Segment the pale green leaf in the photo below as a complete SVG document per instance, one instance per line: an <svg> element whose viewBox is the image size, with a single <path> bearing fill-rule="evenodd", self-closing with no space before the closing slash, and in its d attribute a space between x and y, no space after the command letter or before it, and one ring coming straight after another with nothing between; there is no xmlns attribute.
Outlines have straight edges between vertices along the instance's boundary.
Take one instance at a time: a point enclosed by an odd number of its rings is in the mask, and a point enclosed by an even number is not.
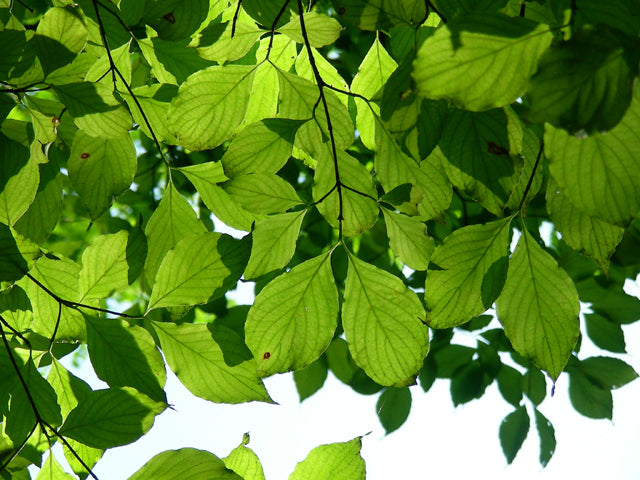
<svg viewBox="0 0 640 480"><path fill-rule="evenodd" d="M318 358L327 347L333 336L337 324L338 310L338 297L331 269L330 254L326 253L297 265L290 271L272 280L257 296L249 312L245 326L246 341L258 363L258 374L262 377L304 368Z"/></svg>
<svg viewBox="0 0 640 480"><path fill-rule="evenodd" d="M104 450L89 447L71 438L68 438L69 447L65 446L63 448L64 456L72 470L81 478L86 478L89 474L87 468L93 468L102 457ZM78 459L75 455L79 456L82 460L82 464ZM75 453L70 453L72 448Z"/></svg>
<svg viewBox="0 0 640 480"><path fill-rule="evenodd" d="M233 285L240 277L246 261L246 248L245 243L238 241L227 235L209 232L189 236L180 241L175 247L166 254L158 270L148 306L148 311L161 307L178 306L189 306L205 303L220 287Z"/></svg>
<svg viewBox="0 0 640 480"><path fill-rule="evenodd" d="M305 25L306 35L311 47L318 48L332 44L339 38L341 27L340 23L335 19L313 11L303 13L302 19ZM301 25L300 17L294 14L291 20L286 24L277 30L286 35L298 43L302 44L304 43Z"/></svg>
<svg viewBox="0 0 640 480"><path fill-rule="evenodd" d="M428 328L423 324L425 314L422 304L415 293L407 288L398 277L391 274L349 255L349 264L342 310L342 323L353 359L373 380L382 385L399 387L413 384L428 350Z"/></svg>
<svg viewBox="0 0 640 480"><path fill-rule="evenodd" d="M176 324L154 322L153 326L160 340L167 363L183 384L195 395L213 402L234 404L256 400L259 401L272 402L256 371L257 364L239 336L230 329L203 324Z"/></svg>
<svg viewBox="0 0 640 480"><path fill-rule="evenodd" d="M110 207L114 199L126 190L133 181L137 165L135 148L129 135L109 138L98 138L89 136L80 129L74 138L67 167L72 185L83 203L87 208L92 219L96 219Z"/></svg>
<svg viewBox="0 0 640 480"><path fill-rule="evenodd" d="M521 204L525 207L538 193L543 183L544 175L544 168L542 167L544 160L543 146L534 132L530 129L522 126L522 150L518 156L523 163L518 179L513 186L506 207L512 210L518 210ZM523 202L523 196L527 190L526 197Z"/></svg>
<svg viewBox="0 0 640 480"><path fill-rule="evenodd" d="M587 214L576 208L566 196L560 190L552 179L547 185L546 200L547 209L556 229L560 232L565 243L574 249L589 256L604 272L608 271L609 259L622 239L625 230L621 227L605 222Z"/></svg>
<svg viewBox="0 0 640 480"><path fill-rule="evenodd" d="M68 371L58 360L54 358L51 363L51 367L47 376L47 380L50 384L56 393L62 416L66 418L70 412L78 405L79 401L91 393L91 388L85 382Z"/></svg>
<svg viewBox="0 0 640 480"><path fill-rule="evenodd" d="M247 125L240 132L233 140L221 160L225 174L231 178L252 173L275 173L283 167L291 155L295 134L302 122L296 120L280 119L266 119L261 121Z"/></svg>
<svg viewBox="0 0 640 480"><path fill-rule="evenodd" d="M298 238L306 210L305 210L266 217L256 222L253 234L253 244L251 254L243 276L247 279L255 278L277 269L285 267L292 257L295 251L296 242Z"/></svg>
<svg viewBox="0 0 640 480"><path fill-rule="evenodd" d="M132 69L132 62L130 50L130 44L127 42L119 47L111 50L109 55L105 52L101 52L101 56L95 61L87 71L84 80L88 82L100 82L113 84L113 77L110 71L112 61L128 85L131 85ZM119 92L128 92L122 78L116 74L115 77L115 83Z"/></svg>
<svg viewBox="0 0 640 480"><path fill-rule="evenodd" d="M59 432L63 436L72 438L90 447L104 449L131 443L145 434L153 425L154 417L163 411L167 405L162 402L157 402L129 387L92 391L71 411Z"/></svg>
<svg viewBox="0 0 640 480"><path fill-rule="evenodd" d="M545 152L550 161L549 168L552 176L574 206L588 215L619 226L627 226L640 210L640 131L637 127L640 123L640 89L637 89L630 107L621 122L613 129L605 134L595 135L585 138L574 137L564 131L547 125L545 132Z"/></svg>
<svg viewBox="0 0 640 480"><path fill-rule="evenodd" d="M149 220L145 229L145 234L148 240L148 254L145 266L145 271L147 282L152 283L166 252L173 248L178 242L189 235L206 231L204 225L198 220L194 211L188 203L171 183L167 188L160 203Z"/></svg>
<svg viewBox="0 0 640 480"><path fill-rule="evenodd" d="M169 450L156 455L127 480L174 480L178 479L201 480L242 480L242 478L227 468L224 462L210 452L189 448L185 448L178 450Z"/></svg>
<svg viewBox="0 0 640 480"><path fill-rule="evenodd" d="M76 126L92 137L112 138L119 138L126 134L133 124L129 113L112 94L112 84L102 83L79 82L61 85L55 85L53 89L60 100L66 107L74 119Z"/></svg>
<svg viewBox="0 0 640 480"><path fill-rule="evenodd" d="M385 83L398 65L387 52L377 37L358 68L358 73L354 76L351 86L351 91L363 96L368 99L372 99ZM357 109L356 124L363 144L371 150L375 150L375 119L372 111L379 114L379 106L356 97L355 100Z"/></svg>
<svg viewBox="0 0 640 480"><path fill-rule="evenodd" d="M229 194L232 200L248 211L257 214L268 214L284 212L294 206L299 205L302 201L297 194L292 185L282 178L272 173L264 173L260 172L236 177L223 185L224 190Z"/></svg>
<svg viewBox="0 0 640 480"><path fill-rule="evenodd" d="M431 258L432 266L427 273L425 288L425 304L427 311L427 321L432 328L448 328L460 325L490 308L502 289L507 273L511 217L481 225L472 225L460 228L445 238L444 243L436 248Z"/></svg>
<svg viewBox="0 0 640 480"><path fill-rule="evenodd" d="M254 77L255 67L236 65L214 66L197 72L190 76L180 87L177 95L173 100L167 115L170 129L182 147L192 150L203 150L213 148L221 144L233 135L245 116Z"/></svg>
<svg viewBox="0 0 640 480"><path fill-rule="evenodd" d="M36 196L39 183L39 169L37 163L29 159L29 150L19 143L0 133L0 157L2 161L2 168L0 172L0 222L12 226L26 212Z"/></svg>
<svg viewBox="0 0 640 480"><path fill-rule="evenodd" d="M326 479L337 480L365 480L365 463L360 454L361 446L361 438L359 437L347 442L328 444L314 448L303 461L297 464L293 472L289 477L289 480L322 480Z"/></svg>
<svg viewBox="0 0 640 480"><path fill-rule="evenodd" d="M205 59L217 62L221 64L239 59L249 52L250 50L263 33L252 21L251 23L235 20L231 22L219 23L213 22L199 33L197 48L198 55Z"/></svg>
<svg viewBox="0 0 640 480"><path fill-rule="evenodd" d="M625 41L608 29L602 28L577 31L568 41L553 46L541 57L538 70L532 78L529 88L526 116L527 120L533 123L541 123L548 122L555 126L574 132L583 129L590 131L607 131L614 127L624 115L632 99L634 79L638 73L638 57L625 49Z"/></svg>
<svg viewBox="0 0 640 480"><path fill-rule="evenodd" d="M200 184L206 183L214 185L226 181L228 179L224 172L222 163L218 162L207 162L203 163L184 167L175 168L184 174L197 188L199 183Z"/></svg>
<svg viewBox="0 0 640 480"><path fill-rule="evenodd" d="M14 285L13 287L0 293L0 314L7 325L19 332L23 332L31 327L33 319L30 301L25 291L19 285Z"/></svg>
<svg viewBox="0 0 640 480"><path fill-rule="evenodd" d="M166 381L166 375L164 362L156 346L152 336L143 328L118 319L97 319L87 318L87 346L91 362L97 376L113 387L132 387L157 401L166 402L166 397L163 388Z"/></svg>
<svg viewBox="0 0 640 480"><path fill-rule="evenodd" d="M41 254L40 248L34 243L24 238L5 224L0 223L0 282L8 281L12 282L20 279L29 271L35 261Z"/></svg>
<svg viewBox="0 0 640 480"><path fill-rule="evenodd" d="M539 24L527 19L499 14L472 14L451 20L423 43L414 62L413 76L418 94L431 99L446 99L467 110L481 111L504 106L513 102L524 93L530 77L536 70L538 59L550 44L553 37L548 25Z"/></svg>
<svg viewBox="0 0 640 480"><path fill-rule="evenodd" d="M65 472L58 462L55 458L52 452L50 451L48 456L37 475L36 480L74 480L75 477Z"/></svg>
<svg viewBox="0 0 640 480"><path fill-rule="evenodd" d="M343 151L338 151L336 160L328 148L321 151L314 178L313 197L321 214L333 227L339 228L342 223L342 232L348 236L356 236L371 228L376 221L378 216L377 194L372 177L367 168L355 158ZM338 175L340 182L338 186Z"/></svg>
<svg viewBox="0 0 640 480"><path fill-rule="evenodd" d="M265 480L262 466L256 454L251 449L246 446L249 442L249 435L247 432L243 438L243 442L237 447L233 449L227 457L223 459L225 466L242 476L243 480Z"/></svg>
<svg viewBox="0 0 640 480"><path fill-rule="evenodd" d="M315 61L316 67L324 84L343 91L349 91L349 85L340 74L335 66L316 49L311 49ZM308 80L317 85L315 74L310 62L307 49L303 48L296 58L294 66L297 76ZM348 95L337 92L338 94L336 97L344 106L348 108L349 99Z"/></svg>
<svg viewBox="0 0 640 480"><path fill-rule="evenodd" d="M578 338L579 332L578 314L580 309L577 292L573 283L565 271L561 269L551 255L543 250L526 230L522 234L510 261L506 282L500 296L497 300L497 315L504 328L507 337L516 351L525 358L530 359L535 365L544 370L555 380L562 371Z"/></svg>
<svg viewBox="0 0 640 480"><path fill-rule="evenodd" d="M97 238L84 250L82 258L82 268L80 272L79 295L80 301L86 298L101 298L106 297L115 290L125 289L128 285L128 275L127 252L128 232L122 230L116 234L103 235Z"/></svg>
<svg viewBox="0 0 640 480"><path fill-rule="evenodd" d="M169 84L157 84L141 86L133 89L133 92L141 107L144 113L144 117L132 97L126 91L121 93L123 99L127 102L133 118L135 122L139 125L140 129L148 138L153 138L146 121L148 121L156 137L160 142L165 141L173 144L175 140L171 134L166 120L171 100L177 93L177 86Z"/></svg>
<svg viewBox="0 0 640 480"><path fill-rule="evenodd" d="M408 216L390 211L386 209L382 209L384 215L387 232L390 242L390 246L392 250L405 265L415 270L426 270L429 264L429 260L435 247L433 239L427 235L427 229L425 224L417 218Z"/></svg>
<svg viewBox="0 0 640 480"><path fill-rule="evenodd" d="M81 52L86 44L88 34L80 9L69 6L63 8L54 6L45 13L39 21L34 39L34 43L42 66L46 74L51 72L71 62L77 54Z"/></svg>
<svg viewBox="0 0 640 480"><path fill-rule="evenodd" d="M488 210L496 216L502 216L504 207L520 175L522 168L522 161L518 154L521 153L523 133L521 124L515 115L508 109L497 109L478 113L458 110L449 113L439 146L446 159L443 163L444 169L449 179L454 186L476 199Z"/></svg>

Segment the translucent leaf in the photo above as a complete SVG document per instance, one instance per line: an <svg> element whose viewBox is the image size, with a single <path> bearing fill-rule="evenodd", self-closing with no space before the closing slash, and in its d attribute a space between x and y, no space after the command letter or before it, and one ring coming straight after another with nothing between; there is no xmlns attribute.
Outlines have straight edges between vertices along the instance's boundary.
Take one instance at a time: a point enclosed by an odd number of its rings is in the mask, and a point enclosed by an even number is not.
<svg viewBox="0 0 640 480"><path fill-rule="evenodd" d="M404 215L390 211L386 209L382 209L384 215L387 232L390 242L390 246L392 250L404 264L415 270L426 270L435 246L433 239L427 235L426 225L417 218Z"/></svg>
<svg viewBox="0 0 640 480"><path fill-rule="evenodd" d="M397 66L393 58L389 55L377 37L358 68L358 73L354 76L351 86L351 91L371 100L383 86ZM375 119L372 112L379 113L379 107L372 103L368 103L356 96L355 101L357 109L356 124L363 144L371 150L375 150Z"/></svg>
<svg viewBox="0 0 640 480"><path fill-rule="evenodd" d="M338 14L343 21L354 25L363 30L387 30L391 25L404 24L415 26L426 17L426 5L422 2L416 2L411 0L335 0L331 3L333 3Z"/></svg>
<svg viewBox="0 0 640 480"><path fill-rule="evenodd" d="M207 0L188 0L180 2L166 1L158 1L147 4L144 14L143 19L157 31L160 37L166 40L179 40L187 38L198 29L207 16L209 9L211 3Z"/></svg>
<svg viewBox="0 0 640 480"><path fill-rule="evenodd" d="M166 379L164 362L156 346L152 336L144 328L116 319L92 319L87 317L87 346L92 365L98 377L113 387L132 387L157 401L166 402L166 397L163 389Z"/></svg>
<svg viewBox="0 0 640 480"><path fill-rule="evenodd" d="M82 51L86 43L88 33L83 21L79 8L67 7L55 7L48 9L39 22L36 30L35 45L41 62L46 74L71 62L77 54Z"/></svg>
<svg viewBox="0 0 640 480"><path fill-rule="evenodd" d="M449 21L421 45L414 63L413 76L418 94L430 99L446 99L467 110L481 111L504 106L513 102L524 93L530 77L536 70L538 59L550 44L553 37L548 25L538 24L527 19L499 14L471 14Z"/></svg>
<svg viewBox="0 0 640 480"><path fill-rule="evenodd" d="M490 308L500 293L504 284L507 272L511 217L481 225L472 225L460 228L445 238L443 244L437 247L431 257L432 268L428 269L425 286L425 304L427 311L427 321L432 328L450 328L466 322Z"/></svg>
<svg viewBox="0 0 640 480"><path fill-rule="evenodd" d="M302 122L285 119L266 119L258 122L246 125L233 140L221 160L226 175L231 178L252 173L275 173L283 167L291 155L295 134Z"/></svg>
<svg viewBox="0 0 640 480"><path fill-rule="evenodd" d="M169 143L174 143L174 139L169 130L166 119L172 98L177 94L177 89L175 85L163 84L159 84L140 86L132 90L141 106L146 118L146 122L132 96L125 92L121 93L123 99L127 102L133 118L135 122L139 125L140 131L144 133L148 138L153 138L147 124L147 120L159 142L165 141Z"/></svg>
<svg viewBox="0 0 640 480"><path fill-rule="evenodd" d="M294 212L271 216L258 221L255 225L251 255L244 273L246 279L255 278L286 266L293 256L302 223L307 210Z"/></svg>
<svg viewBox="0 0 640 480"><path fill-rule="evenodd" d="M525 208L528 204L539 192L544 180L544 154L541 148L541 143L535 133L530 129L522 126L522 145L521 152L517 155L523 164L518 178L513 186L506 206L513 211L519 209L521 204ZM524 200L525 191L527 192Z"/></svg>
<svg viewBox="0 0 640 480"><path fill-rule="evenodd" d="M192 150L203 150L213 148L221 144L232 136L244 118L253 82L255 67L236 65L214 66L194 73L180 87L177 95L173 100L167 115L170 129L182 147Z"/></svg>
<svg viewBox="0 0 640 480"><path fill-rule="evenodd" d="M26 212L36 196L39 183L39 171L37 163L30 160L28 150L24 146L0 133L0 158L2 158L2 168L0 172L0 222L12 226Z"/></svg>
<svg viewBox="0 0 640 480"><path fill-rule="evenodd" d="M332 44L338 39L342 28L338 21L326 15L312 11L303 13L303 18L306 34L311 47L318 48ZM299 16L293 15L291 20L286 24L279 28L278 31L286 35L298 43L304 43Z"/></svg>
<svg viewBox="0 0 640 480"><path fill-rule="evenodd" d="M373 380L382 385L402 387L413 384L428 350L428 331L424 323L424 310L416 294L405 286L398 277L391 274L349 255L349 267L345 287L342 315L343 326L351 354L356 362Z"/></svg>
<svg viewBox="0 0 640 480"><path fill-rule="evenodd" d="M70 412L74 409L83 398L90 394L91 388L85 382L74 375L65 368L58 360L54 358L51 363L51 367L47 376L47 380L56 393L63 418L66 418Z"/></svg>
<svg viewBox="0 0 640 480"><path fill-rule="evenodd" d="M274 374L303 368L315 361L327 347L333 336L336 327L339 306L337 292L332 273L329 254L323 254L298 265L288 272L272 280L257 296L247 318L245 326L246 341L258 362L258 374L264 377Z"/></svg>
<svg viewBox="0 0 640 480"><path fill-rule="evenodd" d="M412 401L410 388L405 387L401 388L386 388L379 397L376 406L377 414L386 434L388 434L398 429L407 419L409 415Z"/></svg>
<svg viewBox="0 0 640 480"><path fill-rule="evenodd" d="M232 470L242 476L243 480L263 480L265 479L262 466L256 454L251 449L246 446L249 442L249 435L245 434L242 443L237 447L231 451L229 455L225 458L223 460L227 468Z"/></svg>
<svg viewBox="0 0 640 480"><path fill-rule="evenodd" d="M105 83L77 82L61 85L55 85L53 88L56 94L74 118L75 124L85 133L93 137L110 138L119 138L126 134L132 125L131 117L129 113L112 94L112 85Z"/></svg>
<svg viewBox="0 0 640 480"><path fill-rule="evenodd" d="M478 113L456 110L449 113L439 146L445 158L443 164L446 174L453 185L476 199L488 210L497 216L502 216L505 205L520 175L522 167L522 161L518 155L521 151L523 134L521 124L510 110L496 110Z"/></svg>
<svg viewBox="0 0 640 480"><path fill-rule="evenodd" d="M75 477L65 472L58 462L55 458L51 450L47 458L44 462L35 480L73 480Z"/></svg>
<svg viewBox="0 0 640 480"><path fill-rule="evenodd" d="M554 454L556 447L556 441L554 428L550 421L537 409L535 409L535 422L540 440L540 447L539 462L544 468L548 463Z"/></svg>
<svg viewBox="0 0 640 480"><path fill-rule="evenodd" d="M198 53L201 57L211 61L215 61L221 64L239 59L249 52L250 50L263 33L253 22L251 23L235 20L232 22L218 23L214 21L199 33L197 49Z"/></svg>
<svg viewBox="0 0 640 480"><path fill-rule="evenodd" d="M160 339L163 353L169 366L185 386L196 396L215 402L236 404L255 400L267 402L272 402L256 371L257 364L239 336L230 329L203 324L188 324L176 325L172 323L153 322L154 329Z"/></svg>
<svg viewBox="0 0 640 480"><path fill-rule="evenodd" d="M525 407L521 406L506 416L500 425L499 434L500 443L508 464L512 463L525 440L529 431L530 419Z"/></svg>
<svg viewBox="0 0 640 480"><path fill-rule="evenodd" d="M563 369L577 340L579 333L578 313L580 308L574 284L564 270L559 267L553 257L539 246L529 233L525 230L519 240L510 262L506 281L501 294L497 301L497 314L514 349L520 354L548 373L555 380Z"/></svg>
<svg viewBox="0 0 640 480"><path fill-rule="evenodd" d="M605 28L596 28L575 32L568 41L553 46L541 57L538 70L532 78L528 93L528 109L526 113L527 120L533 123L541 123L548 122L555 126L574 132L584 129L589 132L610 130L620 121L632 100L633 80L638 73L638 56L631 54L617 34Z"/></svg>
<svg viewBox="0 0 640 480"><path fill-rule="evenodd" d="M98 236L83 253L82 260L83 267L80 272L79 297L81 302L85 298L101 298L106 297L115 290L121 290L128 286L127 244L129 236L127 231L121 231L116 234Z"/></svg>
<svg viewBox="0 0 640 480"><path fill-rule="evenodd" d="M152 283L166 252L173 248L178 242L189 235L206 231L204 225L198 220L194 211L188 203L180 194L171 182L165 191L161 201L149 220L145 229L145 234L148 241L148 254L145 266L145 272L148 282Z"/></svg>
<svg viewBox="0 0 640 480"><path fill-rule="evenodd" d="M166 254L158 270L148 306L148 311L162 307L177 306L189 306L205 303L222 287L229 287L235 284L241 275L245 265L247 252L246 243L238 241L227 235L209 232L189 236L180 241L175 247Z"/></svg>
<svg viewBox="0 0 640 480"><path fill-rule="evenodd" d="M552 178L548 183L546 195L546 205L554 225L561 234L565 243L574 249L591 257L604 272L608 272L609 260L624 235L624 229L598 219L583 212L574 206L571 202L560 190Z"/></svg>
<svg viewBox="0 0 640 480"><path fill-rule="evenodd" d="M639 89L622 121L613 129L605 134L581 138L570 136L567 132L547 125L545 132L545 152L550 161L549 168L552 176L573 205L583 212L615 225L626 226L637 214L640 207L640 134L637 127L640 121L640 91Z"/></svg>
<svg viewBox="0 0 640 480"><path fill-rule="evenodd" d="M333 480L365 480L365 463L360 454L361 446L361 438L358 437L347 442L322 445L312 450L305 460L297 464L293 472L289 477L289 480L321 480L330 478Z"/></svg>
<svg viewBox="0 0 640 480"><path fill-rule="evenodd" d="M78 194L82 202L87 208L92 219L96 219L110 207L114 199L126 190L133 181L137 165L135 148L129 134L118 137L106 138L98 138L87 135L83 131L79 131L74 138L67 167L73 188Z"/></svg>
<svg viewBox="0 0 640 480"><path fill-rule="evenodd" d="M33 320L31 306L29 299L25 292L21 287L15 285L7 291L3 291L0 295L0 314L6 324L19 332L23 332L30 328Z"/></svg>
<svg viewBox="0 0 640 480"><path fill-rule="evenodd" d="M313 197L321 214L333 227L338 228L341 222L344 235L355 236L371 228L377 219L379 209L376 201L377 195L371 174L357 159L342 151L337 151L337 162L332 156L329 149L325 148L318 159L318 163L314 177ZM338 174L341 186L337 189Z"/></svg>
<svg viewBox="0 0 640 480"><path fill-rule="evenodd" d="M315 48L311 48L318 72L324 84L338 89L344 91L348 91L349 87L347 83L338 71L336 67ZM315 74L311 66L307 49L303 48L296 58L294 66L298 77L307 79L317 85ZM349 99L348 95L337 93L336 97L345 107L349 108Z"/></svg>
<svg viewBox="0 0 640 480"><path fill-rule="evenodd" d="M242 6L247 13L261 25L268 27L271 27L276 18L279 15L282 5L275 3L270 0L244 0ZM286 23L291 14L290 12L292 5L289 5L289 8L285 10L278 20L278 26Z"/></svg>
<svg viewBox="0 0 640 480"><path fill-rule="evenodd" d="M27 273L35 261L41 254L40 248L35 244L23 238L18 234L13 232L11 228L5 225L0 223L0 282L19 280Z"/></svg>
<svg viewBox="0 0 640 480"><path fill-rule="evenodd" d="M129 387L92 391L72 410L58 433L67 437L72 438L90 447L104 449L132 443L146 433L153 425L154 417L163 411L167 405L162 402L157 402Z"/></svg>
<svg viewBox="0 0 640 480"><path fill-rule="evenodd" d="M169 450L156 455L127 480L146 480L152 478L156 480L174 480L178 478L187 478L191 480L242 480L242 478L227 468L224 462L210 452L189 448L185 448L178 450Z"/></svg>
<svg viewBox="0 0 640 480"><path fill-rule="evenodd" d="M234 201L250 212L258 214L267 214L284 212L294 206L299 205L302 201L297 194L292 185L282 178L272 173L256 173L239 176L224 184L224 188Z"/></svg>

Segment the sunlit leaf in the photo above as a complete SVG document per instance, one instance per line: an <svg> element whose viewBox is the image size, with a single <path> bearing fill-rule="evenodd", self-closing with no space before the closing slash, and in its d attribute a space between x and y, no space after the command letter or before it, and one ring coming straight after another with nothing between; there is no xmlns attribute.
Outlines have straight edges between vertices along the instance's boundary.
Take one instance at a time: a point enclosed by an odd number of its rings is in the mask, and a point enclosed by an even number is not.
<svg viewBox="0 0 640 480"><path fill-rule="evenodd" d="M310 45L315 48L319 48L333 43L338 39L341 29L341 25L337 20L326 15L311 11L303 13L303 21L305 25L305 32ZM278 29L279 32L284 34L299 43L305 43L303 39L303 32L301 29L301 22L298 16L294 15L290 21Z"/></svg>
<svg viewBox="0 0 640 480"><path fill-rule="evenodd" d="M267 173L255 173L253 174L239 176L224 184L224 188L234 201L250 212L261 214L281 213L302 202L292 186L285 180L275 174Z"/></svg>
<svg viewBox="0 0 640 480"><path fill-rule="evenodd" d="M29 159L29 150L19 143L6 137L4 134L0 133L0 156L2 160L2 168L0 172L0 222L12 226L26 212L36 196L39 182L39 171L37 163Z"/></svg>
<svg viewBox="0 0 640 480"><path fill-rule="evenodd" d="M293 472L289 477L289 480L319 480L329 478L337 480L364 480L365 476L365 464L360 454L361 444L361 438L359 437L347 442L328 444L317 447L310 452L306 459L297 464Z"/></svg>
<svg viewBox="0 0 640 480"><path fill-rule="evenodd" d="M265 479L261 463L257 456L250 448L246 446L249 442L249 435L245 434L243 438L243 442L237 447L233 449L227 457L223 459L226 467L241 475L244 480L263 480Z"/></svg>
<svg viewBox="0 0 640 480"><path fill-rule="evenodd" d="M174 480L178 478L188 478L192 480L242 480L242 478L227 468L224 462L210 452L189 448L185 448L178 450L169 450L156 455L127 480L146 480L152 478L156 480Z"/></svg>

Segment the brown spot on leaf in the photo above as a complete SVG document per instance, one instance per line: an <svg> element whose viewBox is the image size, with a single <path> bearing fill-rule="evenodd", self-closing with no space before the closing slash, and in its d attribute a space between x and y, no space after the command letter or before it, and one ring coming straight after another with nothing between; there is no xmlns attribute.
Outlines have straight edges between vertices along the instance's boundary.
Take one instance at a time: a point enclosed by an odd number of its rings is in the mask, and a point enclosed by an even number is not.
<svg viewBox="0 0 640 480"><path fill-rule="evenodd" d="M268 360L269 359L271 355L270 352L265 352L263 355L263 359L266 360Z"/></svg>
<svg viewBox="0 0 640 480"><path fill-rule="evenodd" d="M90 155L91 154L85 152L80 155L80 158L85 159L89 157Z"/></svg>
<svg viewBox="0 0 640 480"><path fill-rule="evenodd" d="M509 151L505 148L491 141L490 141L488 142L487 143L487 149L488 153L495 155L508 155Z"/></svg>
<svg viewBox="0 0 640 480"><path fill-rule="evenodd" d="M168 12L170 13L165 14L162 18L173 24L175 24L176 20L174 15L173 12Z"/></svg>

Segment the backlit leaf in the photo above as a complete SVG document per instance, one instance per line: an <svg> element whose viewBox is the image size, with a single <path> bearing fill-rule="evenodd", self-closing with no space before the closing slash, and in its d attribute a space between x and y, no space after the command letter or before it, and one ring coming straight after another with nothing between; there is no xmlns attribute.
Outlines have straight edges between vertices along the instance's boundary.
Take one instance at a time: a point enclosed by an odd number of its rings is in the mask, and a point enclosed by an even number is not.
<svg viewBox="0 0 640 480"><path fill-rule="evenodd" d="M286 181L277 175L269 173L255 173L253 174L239 176L224 184L224 188L234 201L250 212L261 214L281 213L302 202L291 185Z"/></svg>
<svg viewBox="0 0 640 480"><path fill-rule="evenodd" d="M185 448L178 450L169 450L156 455L127 480L145 480L153 478L155 480L174 480L178 478L187 478L191 480L242 480L242 478L227 468L222 460L209 452L192 448Z"/></svg>
<svg viewBox="0 0 640 480"><path fill-rule="evenodd" d="M318 480L331 478L337 480L365 480L365 464L360 454L361 446L361 438L358 437L347 442L322 445L313 449L303 461L297 464L293 472L289 477L289 480Z"/></svg>
<svg viewBox="0 0 640 480"><path fill-rule="evenodd" d="M246 446L249 442L249 435L245 433L242 444L233 449L227 457L223 459L226 467L241 475L244 480L263 480L265 479L262 466L257 456L250 448Z"/></svg>
<svg viewBox="0 0 640 480"><path fill-rule="evenodd" d="M435 247L433 239L428 236L425 224L416 218L393 212L386 209L382 209L389 238L391 248L401 261L411 268L417 270L426 270Z"/></svg>
<svg viewBox="0 0 640 480"><path fill-rule="evenodd" d="M0 133L0 156L2 160L2 168L0 172L0 222L12 226L26 212L36 196L39 182L39 171L37 163L29 159L29 152L24 146Z"/></svg>
<svg viewBox="0 0 640 480"><path fill-rule="evenodd" d="M318 48L332 44L338 39L341 29L340 23L336 20L326 15L311 11L303 13L303 18L306 34L311 47ZM277 30L286 35L298 43L304 43L301 27L300 18L295 14L290 21Z"/></svg>

